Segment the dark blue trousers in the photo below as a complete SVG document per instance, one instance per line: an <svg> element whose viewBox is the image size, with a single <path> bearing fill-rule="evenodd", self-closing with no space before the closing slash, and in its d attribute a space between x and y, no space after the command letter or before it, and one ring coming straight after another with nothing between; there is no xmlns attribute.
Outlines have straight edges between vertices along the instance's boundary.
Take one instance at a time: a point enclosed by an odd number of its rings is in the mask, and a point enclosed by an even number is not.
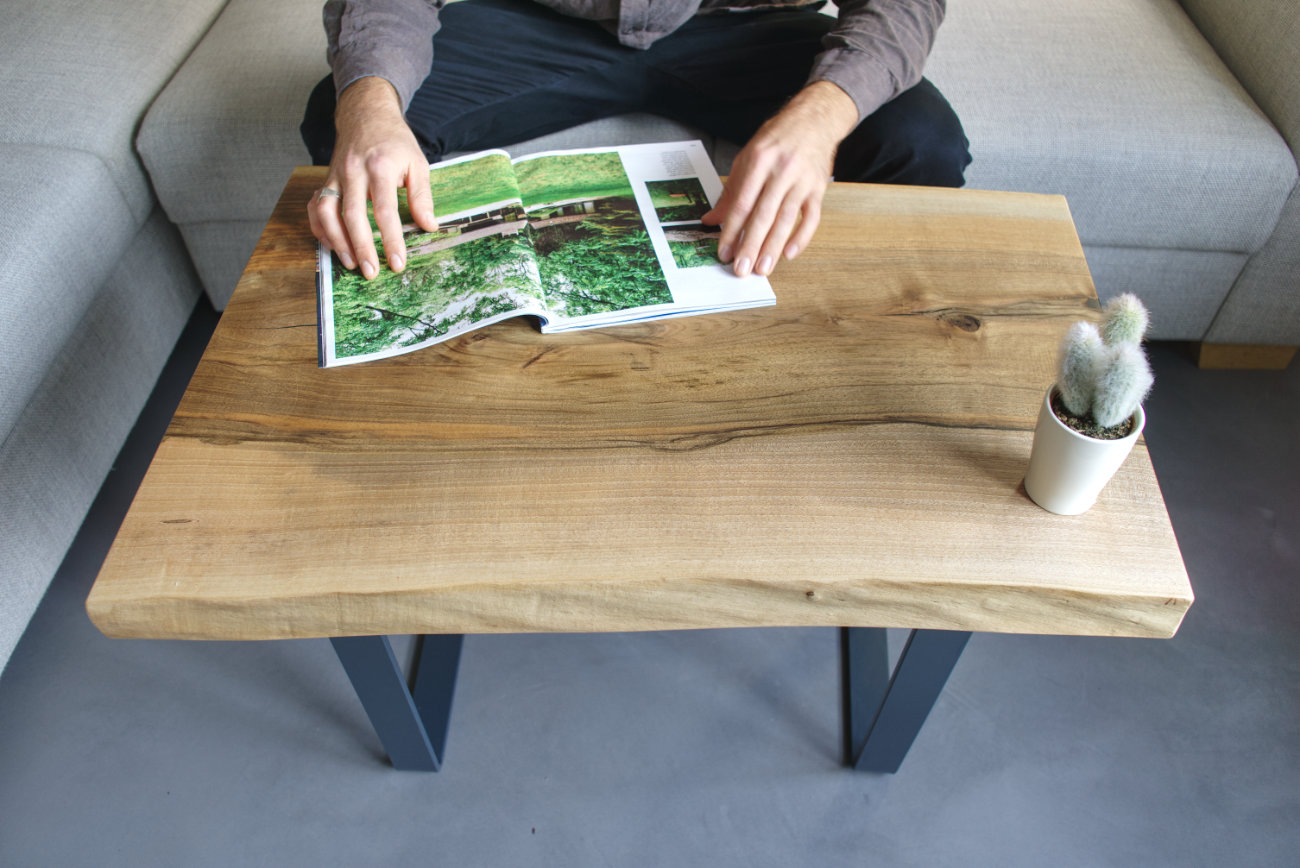
<svg viewBox="0 0 1300 868"><path fill-rule="evenodd" d="M599 24L560 15L530 0L468 0L442 8L440 32L435 36L433 69L408 107L407 120L431 163L452 152L501 147L604 117L647 111L687 123L713 135L742 145L802 87L833 19L810 10L762 11L698 16L644 51L624 47ZM836 180L960 187L971 155L960 121L938 89L924 79L865 119L839 147L834 169ZM332 78L325 78L312 93L302 126L303 137L316 164L328 164L334 143Z"/></svg>

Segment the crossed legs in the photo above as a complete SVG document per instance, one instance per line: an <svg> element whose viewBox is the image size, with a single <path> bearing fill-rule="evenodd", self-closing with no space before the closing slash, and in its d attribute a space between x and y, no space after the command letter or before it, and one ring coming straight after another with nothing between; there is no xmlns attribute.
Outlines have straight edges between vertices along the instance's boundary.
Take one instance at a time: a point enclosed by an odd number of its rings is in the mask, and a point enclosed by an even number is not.
<svg viewBox="0 0 1300 868"><path fill-rule="evenodd" d="M469 0L443 8L432 71L409 105L406 118L430 162L454 152L504 146L608 116L646 111L686 122L714 136L742 144L802 86L833 19L807 10L753 12L699 16L643 52L622 46L596 23L563 16L528 0ZM835 179L958 187L970 158L960 122L940 92L925 79L866 118L840 146L834 166ZM327 77L313 92L301 130L315 162L327 164L333 148L333 82Z"/></svg>

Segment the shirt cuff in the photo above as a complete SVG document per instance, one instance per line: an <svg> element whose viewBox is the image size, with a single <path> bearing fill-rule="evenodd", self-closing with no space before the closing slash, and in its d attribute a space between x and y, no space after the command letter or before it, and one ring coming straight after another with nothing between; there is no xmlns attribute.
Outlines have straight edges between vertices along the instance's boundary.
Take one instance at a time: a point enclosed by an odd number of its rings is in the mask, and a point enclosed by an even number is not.
<svg viewBox="0 0 1300 868"><path fill-rule="evenodd" d="M337 96L358 79L369 76L381 77L393 86L400 100L402 111L406 111L416 92L430 72L433 55L432 35L438 28L438 16L436 0L368 0L364 3L348 3L341 0L332 0L324 7L323 20L327 37L327 59L331 66Z"/></svg>
<svg viewBox="0 0 1300 868"><path fill-rule="evenodd" d="M828 81L840 87L857 105L859 123L903 90L902 84L885 64L862 52L849 49L831 49L821 53L817 58L807 80L809 84L816 81Z"/></svg>
<svg viewBox="0 0 1300 868"><path fill-rule="evenodd" d="M427 74L427 70L418 73L407 64L382 62L372 53L360 58L338 56L335 60L333 76L337 98L341 96L344 90L359 79L372 76L385 79L392 85L398 96L404 113Z"/></svg>

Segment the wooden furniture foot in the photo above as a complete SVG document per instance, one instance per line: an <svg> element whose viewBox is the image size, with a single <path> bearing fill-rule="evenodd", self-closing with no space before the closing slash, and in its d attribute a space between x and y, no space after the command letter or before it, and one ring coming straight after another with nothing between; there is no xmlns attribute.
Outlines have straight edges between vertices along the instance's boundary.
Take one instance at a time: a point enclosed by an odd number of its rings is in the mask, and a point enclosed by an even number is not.
<svg viewBox="0 0 1300 868"><path fill-rule="evenodd" d="M1204 369L1277 370L1285 370L1298 350L1296 346L1287 346L1231 344L1200 342L1197 352L1197 363L1199 368Z"/></svg>

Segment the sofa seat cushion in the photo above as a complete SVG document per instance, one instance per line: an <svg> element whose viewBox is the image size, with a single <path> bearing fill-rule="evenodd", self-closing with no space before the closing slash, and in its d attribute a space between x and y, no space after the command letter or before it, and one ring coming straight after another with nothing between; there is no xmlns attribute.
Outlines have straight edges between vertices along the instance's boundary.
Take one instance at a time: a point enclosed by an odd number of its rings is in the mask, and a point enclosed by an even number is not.
<svg viewBox="0 0 1300 868"><path fill-rule="evenodd" d="M231 0L145 116L136 143L164 210L175 224L250 219L264 220L269 216L293 168L311 162L298 130L310 91L328 72L320 0Z"/></svg>
<svg viewBox="0 0 1300 868"><path fill-rule="evenodd" d="M135 0L125 9L122 4L89 0L39 0L4 3L0 18L0 106L0 142L78 149L95 155L103 161L140 227L153 211L154 201L147 179L133 149L133 138L141 115L205 31L226 0Z"/></svg>
<svg viewBox="0 0 1300 868"><path fill-rule="evenodd" d="M130 243L144 221L137 221L110 173L98 156L80 151L0 144L0 199L6 204L0 213L0 292L0 441L9 435L14 423L94 299L106 274Z"/></svg>
<svg viewBox="0 0 1300 868"><path fill-rule="evenodd" d="M1173 0L983 0L979 3L952 2L925 72L950 100L966 126L974 159L966 175L970 187L1065 194L1084 243L1118 246L1253 252L1267 240L1296 177L1297 167L1285 142Z"/></svg>
<svg viewBox="0 0 1300 868"><path fill-rule="evenodd" d="M551 150L588 148L699 139L711 155L715 151L716 141L705 132L684 123L653 114L634 113L608 117L588 122L575 127L506 146L505 150L515 157Z"/></svg>

